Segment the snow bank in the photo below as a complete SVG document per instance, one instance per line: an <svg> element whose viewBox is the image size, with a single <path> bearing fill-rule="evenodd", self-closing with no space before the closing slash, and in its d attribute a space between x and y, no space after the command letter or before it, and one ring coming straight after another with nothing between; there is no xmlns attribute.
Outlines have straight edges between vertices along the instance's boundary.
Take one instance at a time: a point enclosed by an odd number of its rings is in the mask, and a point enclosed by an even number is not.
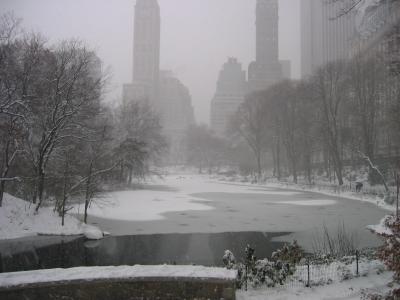
<svg viewBox="0 0 400 300"><path fill-rule="evenodd" d="M102 239L104 235L102 231L98 228L92 225L83 225L83 233L86 238L92 240L97 240Z"/></svg>
<svg viewBox="0 0 400 300"><path fill-rule="evenodd" d="M226 178L220 178L218 182L229 184L234 184L244 186L253 187L260 187L269 189L273 188L282 189L289 189L293 191L305 192L312 192L330 196L366 202L373 204L383 209L390 211L395 211L395 206L386 203L383 198L376 196L371 195L367 195L363 193L357 193L348 191L344 192L337 192L319 187L317 183L315 186L304 185L300 184L289 183L274 181L276 182L269 182L257 184L243 183L233 183L229 181L226 181ZM334 186L331 187L334 188Z"/></svg>
<svg viewBox="0 0 400 300"><path fill-rule="evenodd" d="M11 239L29 236L42 235L79 235L84 233L87 228L78 220L74 217L69 215L65 215L65 226L61 226L61 219L58 214L53 212L53 209L46 207L42 207L36 215L35 210L35 206L30 203L7 194L4 195L3 205L0 209L0 240L5 239Z"/></svg>
<svg viewBox="0 0 400 300"><path fill-rule="evenodd" d="M283 201L277 202L275 203L291 205L304 206L327 206L336 204L336 201L332 200L301 200L297 201Z"/></svg>
<svg viewBox="0 0 400 300"><path fill-rule="evenodd" d="M35 283L58 282L63 281L84 280L118 279L143 278L160 278L158 277L179 278L218 279L235 280L237 275L236 271L229 270L222 268L217 268L198 266L172 266L168 265L150 266L134 265L136 266L84 267L65 269L57 269L30 271L24 272L6 273L0 274L0 287L9 287L17 285L26 285Z"/></svg>
<svg viewBox="0 0 400 300"><path fill-rule="evenodd" d="M382 235L393 235L393 233L391 229L386 226L386 223L389 218L392 218L392 216L385 216L380 222L379 224L375 225L371 225L367 226L367 228L376 233Z"/></svg>

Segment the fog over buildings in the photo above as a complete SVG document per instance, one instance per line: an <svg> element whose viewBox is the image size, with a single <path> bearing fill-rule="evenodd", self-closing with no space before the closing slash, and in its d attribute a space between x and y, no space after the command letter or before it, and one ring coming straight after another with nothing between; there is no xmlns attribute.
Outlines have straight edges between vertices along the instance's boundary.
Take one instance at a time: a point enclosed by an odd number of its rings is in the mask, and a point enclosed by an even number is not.
<svg viewBox="0 0 400 300"><path fill-rule="evenodd" d="M256 35L256 48L255 59L249 64L247 73L241 70L242 67L236 58L229 58L228 62L224 64L219 76L216 93L211 104L211 129L218 135L222 137L226 135L226 131L229 125L229 121L244 100L245 96L250 93L263 90L277 83L285 77L291 78L290 69L291 62L287 60L283 61L279 61L279 6L277 0L257 0L255 17L256 23L255 33ZM285 69L285 76L283 74L283 69Z"/></svg>
<svg viewBox="0 0 400 300"><path fill-rule="evenodd" d="M190 91L197 121L208 123L210 118L210 101L213 97L221 65L230 57L236 57L246 68L255 57L255 0L159 0L161 20L161 44L160 69L171 71ZM134 0L109 1L105 0L72 0L68 1L58 0L1 0L0 11L14 11L17 16L23 18L23 27L43 33L52 42L70 38L79 38L95 49L106 66L110 66L114 77L109 86L108 100L120 99L122 94L122 84L132 82L132 63L134 23ZM290 59L292 63L292 73L295 78L300 78L300 21L299 0L280 0L280 59Z"/></svg>

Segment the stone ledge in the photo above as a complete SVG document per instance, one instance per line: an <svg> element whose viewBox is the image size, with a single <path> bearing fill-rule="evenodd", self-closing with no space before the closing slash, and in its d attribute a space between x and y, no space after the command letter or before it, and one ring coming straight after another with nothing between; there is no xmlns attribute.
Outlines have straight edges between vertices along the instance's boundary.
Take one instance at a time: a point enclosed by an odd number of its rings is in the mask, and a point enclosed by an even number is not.
<svg viewBox="0 0 400 300"><path fill-rule="evenodd" d="M0 274L0 299L18 300L16 299L41 300L65 299L84 300L89 299L104 300L116 299L123 300L157 300L161 299L170 300L191 299L204 300L208 299L213 300L235 300L235 288L236 272L218 268L209 268L197 266L134 266L132 267L102 267L44 270Z"/></svg>

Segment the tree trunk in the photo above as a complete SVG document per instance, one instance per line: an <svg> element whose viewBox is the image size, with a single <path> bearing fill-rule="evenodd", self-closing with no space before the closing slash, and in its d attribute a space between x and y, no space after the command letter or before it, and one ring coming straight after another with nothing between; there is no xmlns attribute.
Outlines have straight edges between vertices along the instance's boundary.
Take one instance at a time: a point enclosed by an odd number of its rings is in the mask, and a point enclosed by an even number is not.
<svg viewBox="0 0 400 300"><path fill-rule="evenodd" d="M275 145L273 145L272 150L273 166L273 177L277 177L277 163L276 156Z"/></svg>
<svg viewBox="0 0 400 300"><path fill-rule="evenodd" d="M65 224L65 219L66 209L65 209L67 198L66 194L64 193L63 197L61 210L62 214L62 226L66 225Z"/></svg>
<svg viewBox="0 0 400 300"><path fill-rule="evenodd" d="M334 169L336 177L340 186L342 186L344 182L343 183L342 166L342 162L340 158L338 153L334 153L333 156Z"/></svg>
<svg viewBox="0 0 400 300"><path fill-rule="evenodd" d="M88 209L90 201L90 196L91 192L90 192L92 172L93 166L93 162L91 162L90 165L87 179L86 183L85 202L84 219L84 223L87 224L88 214Z"/></svg>
<svg viewBox="0 0 400 300"><path fill-rule="evenodd" d="M131 166L129 169L128 181L128 185L131 185L132 184L133 176L133 170Z"/></svg>
<svg viewBox="0 0 400 300"><path fill-rule="evenodd" d="M305 165L307 180L310 185L312 184L312 180L311 176L312 178L311 161L310 155L308 152L305 158Z"/></svg>
<svg viewBox="0 0 400 300"><path fill-rule="evenodd" d="M293 181L296 185L298 183L297 172L297 166L295 160L296 159L293 159L292 164Z"/></svg>
<svg viewBox="0 0 400 300"><path fill-rule="evenodd" d="M43 200L44 187L45 179L45 174L42 169L39 172L37 186L37 191L38 203L36 207L35 211L38 212L42 204Z"/></svg>
<svg viewBox="0 0 400 300"><path fill-rule="evenodd" d="M67 198L67 187L68 183L69 167L69 163L68 156L67 154L65 161L64 179L63 186L63 197L61 207L62 226L64 226L66 209L65 209Z"/></svg>
<svg viewBox="0 0 400 300"><path fill-rule="evenodd" d="M258 176L257 181L259 182L261 179L262 172L261 159L261 155L260 151L257 151L256 155L257 163L257 170Z"/></svg>
<svg viewBox="0 0 400 300"><path fill-rule="evenodd" d="M277 169L277 179L280 180L281 178L281 174L280 157L280 142L278 138L276 148Z"/></svg>
<svg viewBox="0 0 400 300"><path fill-rule="evenodd" d="M122 161L120 165L120 170L119 179L121 183L124 182L124 164Z"/></svg>
<svg viewBox="0 0 400 300"><path fill-rule="evenodd" d="M5 181L1 181L0 184L0 207L2 207L4 194L5 185Z"/></svg>

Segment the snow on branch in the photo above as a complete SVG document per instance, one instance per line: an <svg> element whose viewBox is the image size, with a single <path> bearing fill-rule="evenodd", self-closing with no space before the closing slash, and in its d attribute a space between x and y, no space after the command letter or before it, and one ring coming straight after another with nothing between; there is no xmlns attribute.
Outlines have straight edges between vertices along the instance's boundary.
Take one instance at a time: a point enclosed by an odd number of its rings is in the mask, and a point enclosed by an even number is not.
<svg viewBox="0 0 400 300"><path fill-rule="evenodd" d="M16 181L20 182L22 181L21 178L17 177L13 177L11 178L0 178L0 182L5 181L5 182L10 181Z"/></svg>
<svg viewBox="0 0 400 300"><path fill-rule="evenodd" d="M374 170L380 177L385 188L387 194L388 192L389 194L389 188L387 185L385 178L383 174L375 164L371 161L370 157L369 157L365 154L360 151L358 151L359 154L362 159L367 160L365 161L369 164L370 168Z"/></svg>

